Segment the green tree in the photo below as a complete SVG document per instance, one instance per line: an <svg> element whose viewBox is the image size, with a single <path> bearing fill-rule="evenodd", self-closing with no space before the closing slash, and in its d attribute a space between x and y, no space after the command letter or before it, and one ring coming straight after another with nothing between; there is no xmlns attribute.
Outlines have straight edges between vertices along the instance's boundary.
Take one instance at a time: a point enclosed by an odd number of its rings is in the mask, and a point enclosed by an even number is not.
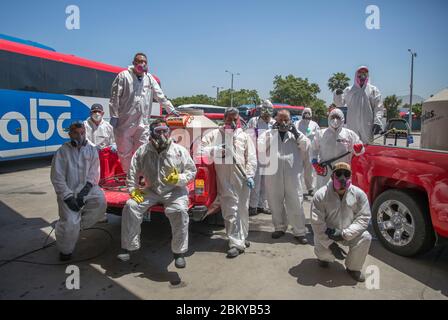
<svg viewBox="0 0 448 320"><path fill-rule="evenodd" d="M422 103L416 103L418 104L414 104L412 108L412 112L415 114L416 118L421 118L422 112Z"/></svg>
<svg viewBox="0 0 448 320"><path fill-rule="evenodd" d="M317 121L322 118L326 118L327 116L327 107L325 101L321 99L317 99L313 101L309 106L312 110L313 114L313 118L317 120Z"/></svg>
<svg viewBox="0 0 448 320"><path fill-rule="evenodd" d="M317 94L321 91L318 85L314 83L310 83L305 77L305 79L291 75L289 75L284 78L278 74L274 79L273 83L274 87L272 91L270 92L271 96L271 100L280 103L285 103L291 105L309 105L317 99Z"/></svg>
<svg viewBox="0 0 448 320"><path fill-rule="evenodd" d="M339 89L343 90L349 86L349 83L350 79L345 73L339 72L333 74L328 81L328 87L330 91L334 92Z"/></svg>
<svg viewBox="0 0 448 320"><path fill-rule="evenodd" d="M393 118L397 118L399 116L399 112L398 107L402 104L402 100L397 97L396 95L392 95L385 98L383 104L386 110L387 120L389 120Z"/></svg>
<svg viewBox="0 0 448 320"><path fill-rule="evenodd" d="M242 89L238 91L234 91L233 96L233 106L237 107L246 104L260 104L260 98L256 90ZM231 103L231 91L230 89L224 90L219 93L218 105L228 107L230 107Z"/></svg>
<svg viewBox="0 0 448 320"><path fill-rule="evenodd" d="M201 104L214 105L216 101L215 100L217 99L214 99L208 96L203 94L198 94L200 95L196 95L188 97L180 97L172 99L171 100L171 101L175 107L186 104Z"/></svg>

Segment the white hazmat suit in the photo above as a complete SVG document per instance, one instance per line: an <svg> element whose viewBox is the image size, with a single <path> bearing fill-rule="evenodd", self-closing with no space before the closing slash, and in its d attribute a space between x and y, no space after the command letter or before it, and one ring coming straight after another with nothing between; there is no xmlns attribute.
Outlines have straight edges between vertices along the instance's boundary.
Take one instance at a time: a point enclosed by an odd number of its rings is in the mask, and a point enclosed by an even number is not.
<svg viewBox="0 0 448 320"><path fill-rule="evenodd" d="M120 72L115 79L112 85L111 96L109 105L111 118L118 118L118 123L114 130L115 139L121 164L125 172L129 171L130 162L134 153L140 146L148 141L149 135L149 118L151 113L153 97L170 113L175 110L172 104L165 96L162 90L157 82L151 74L147 73L143 75L140 81L133 71L134 67L130 66L127 70Z"/></svg>
<svg viewBox="0 0 448 320"><path fill-rule="evenodd" d="M374 124L380 125L382 128L383 106L380 91L374 86L369 83L367 78L366 83L361 87L357 80L359 71L368 68L363 66L357 69L355 76L355 84L345 89L341 95L334 94L334 103L338 108L345 106L347 107L347 120L346 127L354 131L360 138L363 143L371 143L373 139L373 128Z"/></svg>
<svg viewBox="0 0 448 320"><path fill-rule="evenodd" d="M86 133L86 138L96 146L102 149L115 144L114 134L113 133L113 128L109 123L102 119L98 126L93 121L89 116L89 119L84 122Z"/></svg>
<svg viewBox="0 0 448 320"><path fill-rule="evenodd" d="M104 194L98 184L100 176L100 171L98 153L96 149L92 144L88 143L79 149L67 142L60 147L56 153L52 161L51 174L51 181L56 192L60 218L56 225L55 233L58 248L61 253L66 254L71 254L75 248L79 235L80 230L91 227L97 222L105 217L106 208L107 206ZM64 201L71 196L77 197L77 195L86 184L89 181L93 186L88 194L84 199L85 203L84 207L78 212L72 211Z"/></svg>
<svg viewBox="0 0 448 320"><path fill-rule="evenodd" d="M305 236L307 230L305 224L305 218L303 210L303 199L300 176L303 172L303 159L309 151L310 143L308 139L301 133L297 140L291 132L286 132L283 142L277 129L271 129L264 132L260 139L260 144L268 155L270 167L274 161L278 161L278 167L275 173L266 172L266 177L267 195L269 207L272 212L272 218L275 230L284 232L288 229L288 225L291 225L294 236ZM277 144L278 150L273 149ZM278 140L276 144L274 140Z"/></svg>
<svg viewBox="0 0 448 320"><path fill-rule="evenodd" d="M367 256L372 238L367 229L371 217L371 213L367 195L358 187L351 185L346 192L342 200L334 189L332 179L325 186L317 191L313 199L311 209L311 223L314 234L315 253L319 260L329 262L333 262L335 259L329 247L334 241L329 238L326 233L327 228L334 229L338 229L342 231L342 236L344 240L337 242L350 248L344 263L348 269L352 271L361 271L363 265Z"/></svg>
<svg viewBox="0 0 448 320"><path fill-rule="evenodd" d="M248 210L249 194L250 190L246 183L245 179L239 171L236 164L243 170L248 178L254 178L257 165L257 160L255 147L249 135L240 128L234 130L227 130L222 127L209 132L203 137L201 147L201 152L206 155L214 161L217 178L217 187L220 198L221 210L224 220L230 248L234 247L240 250L246 249L245 243L249 230L249 217ZM226 157L221 159L221 153L217 151L225 142ZM233 160L235 158L236 165Z"/></svg>
<svg viewBox="0 0 448 320"><path fill-rule="evenodd" d="M358 156L364 153L365 149L363 147L360 153L356 153L353 149L354 144L361 144L362 142L356 133L349 129L345 128L342 125L338 128L329 127L323 130L318 131L312 143L312 158L317 159L319 163L329 160L342 155L347 152L351 152L351 153L333 162L333 164L339 162L345 162L351 165L352 154ZM323 187L330 179L331 169L327 168L327 175L323 176L317 175L317 189ZM343 124L344 118L343 112L339 109L335 109L330 112L329 118L329 122L332 115L335 114L339 115Z"/></svg>
<svg viewBox="0 0 448 320"><path fill-rule="evenodd" d="M121 242L122 248L129 251L134 251L140 249L140 241L141 225L144 213L152 206L158 204L162 204L165 210L165 214L171 223L172 235L171 249L174 254L180 254L185 253L188 249L188 227L189 223L188 208L189 201L188 194L187 185L196 176L196 167L188 151L183 147L173 142L170 142L168 148L159 153L155 148L151 141L141 146L136 152L133 157L127 179L127 183L130 193L139 187L140 176L143 175L147 185L143 192L144 201L139 204L133 199L128 200L123 210L122 219ZM174 167L179 171L179 182L175 185L165 183L163 179L171 173Z"/></svg>
<svg viewBox="0 0 448 320"><path fill-rule="evenodd" d="M320 128L318 124L314 120L309 120L301 119L296 123L296 127L298 131L304 134L310 141L312 145L314 139ZM315 172L311 164L312 154L312 148L310 147L309 158L304 159L304 174L303 174L305 185L307 191L313 190L315 186ZM305 108L303 112L304 113L308 112L312 117L312 110L309 108Z"/></svg>
<svg viewBox="0 0 448 320"><path fill-rule="evenodd" d="M254 208L267 208L266 204L267 200L265 184L265 176L260 174L262 163L258 162L254 180L255 181L255 185L253 190L251 190L250 195L249 207ZM266 130L271 129L275 122L275 120L271 118L269 122L267 122L260 117L252 117L248 122L247 126L248 130L247 131L253 138L254 143L258 145L258 139Z"/></svg>

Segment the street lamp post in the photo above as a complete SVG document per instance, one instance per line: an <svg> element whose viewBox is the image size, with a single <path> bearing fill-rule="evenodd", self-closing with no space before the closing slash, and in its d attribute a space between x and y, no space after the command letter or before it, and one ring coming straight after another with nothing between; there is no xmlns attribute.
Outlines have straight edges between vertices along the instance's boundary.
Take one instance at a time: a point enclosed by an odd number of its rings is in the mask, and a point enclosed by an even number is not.
<svg viewBox="0 0 448 320"><path fill-rule="evenodd" d="M239 76L241 74L239 73L234 73L227 70L225 72L229 73L231 76L231 107L233 107L233 92L234 90L233 91L234 77L235 75Z"/></svg>
<svg viewBox="0 0 448 320"><path fill-rule="evenodd" d="M413 94L413 86L414 68L414 58L418 57L417 56L417 53L411 51L413 50L409 49L408 50L411 54L411 73L410 92L410 97L409 116L409 124L412 131L412 112Z"/></svg>
<svg viewBox="0 0 448 320"><path fill-rule="evenodd" d="M218 103L219 95L220 88L221 89L225 88L223 87L217 86L213 86L213 88L216 88L216 103Z"/></svg>

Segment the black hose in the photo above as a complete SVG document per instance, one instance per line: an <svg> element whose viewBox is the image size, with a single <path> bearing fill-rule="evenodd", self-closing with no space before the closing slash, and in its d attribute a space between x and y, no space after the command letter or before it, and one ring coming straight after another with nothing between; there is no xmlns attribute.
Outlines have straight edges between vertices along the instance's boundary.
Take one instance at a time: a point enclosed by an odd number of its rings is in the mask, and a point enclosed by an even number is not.
<svg viewBox="0 0 448 320"><path fill-rule="evenodd" d="M56 243L56 241L46 244L51 234L55 230L54 226L50 233L47 237L42 247L28 252L11 259L5 260L0 260L0 268L10 263L16 262L17 263L25 263L29 264L50 266L67 265L76 263L85 262L99 257L106 253L109 249L113 241L113 237L111 233L107 230L102 228L93 227L82 230L82 231L93 230L99 230L105 232L109 237L109 245L101 252L91 257L86 258L78 260L72 260L65 262L55 263L51 263L37 262L25 260L20 259L24 257L52 246Z"/></svg>

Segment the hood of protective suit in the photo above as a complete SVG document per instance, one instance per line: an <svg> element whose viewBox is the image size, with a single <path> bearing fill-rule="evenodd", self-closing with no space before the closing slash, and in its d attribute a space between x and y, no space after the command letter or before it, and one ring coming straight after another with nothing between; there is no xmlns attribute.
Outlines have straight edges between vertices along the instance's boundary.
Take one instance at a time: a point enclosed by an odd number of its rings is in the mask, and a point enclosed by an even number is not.
<svg viewBox="0 0 448 320"><path fill-rule="evenodd" d="M334 130L340 130L342 127L345 121L344 113L340 109L336 108L332 110L329 115L328 118L329 127L333 129ZM333 115L337 115L339 116L341 120L341 124L338 128L334 128L330 125L331 121L331 119Z"/></svg>
<svg viewBox="0 0 448 320"><path fill-rule="evenodd" d="M361 70L366 69L368 71L369 71L368 67L364 66L360 66L356 71L355 76L355 85L360 88L361 88L361 84L359 82L358 78L358 74ZM369 81L369 76L366 80L366 81L363 87L366 87L368 85Z"/></svg>
<svg viewBox="0 0 448 320"><path fill-rule="evenodd" d="M261 105L262 109L264 106L264 108L268 108L272 109L273 107L273 105L271 101L269 100L263 100L262 104Z"/></svg>
<svg viewBox="0 0 448 320"><path fill-rule="evenodd" d="M304 108L303 113L302 111L302 115L306 113L309 113L312 118L313 113L312 115L312 109L310 108Z"/></svg>

